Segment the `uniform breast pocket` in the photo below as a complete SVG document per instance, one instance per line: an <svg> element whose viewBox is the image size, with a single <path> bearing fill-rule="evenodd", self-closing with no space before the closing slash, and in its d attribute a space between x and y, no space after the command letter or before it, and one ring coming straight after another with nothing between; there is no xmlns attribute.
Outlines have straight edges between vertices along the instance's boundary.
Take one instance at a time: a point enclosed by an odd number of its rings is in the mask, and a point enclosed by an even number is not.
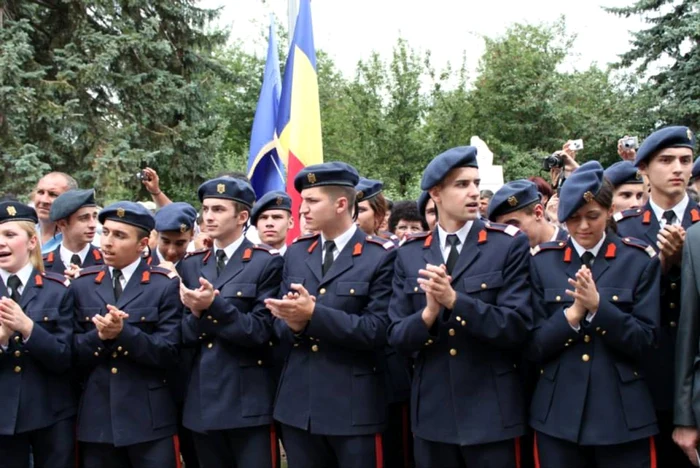
<svg viewBox="0 0 700 468"><path fill-rule="evenodd" d="M130 315L126 320L130 325L138 327L147 331L150 331L154 328L158 321L159 315L157 307L150 307L148 308L135 308L124 311Z"/></svg>
<svg viewBox="0 0 700 468"><path fill-rule="evenodd" d="M254 300L257 294L257 287L255 283L237 283L228 285L221 291L221 295L229 301L243 301L245 302Z"/></svg>
<svg viewBox="0 0 700 468"><path fill-rule="evenodd" d="M352 386L352 425L363 425L380 424L384 422L385 418L385 414L386 398L384 386L384 374L376 364L374 365L357 365L353 367Z"/></svg>
<svg viewBox="0 0 700 468"><path fill-rule="evenodd" d="M632 307L634 300L634 292L632 289L616 288L607 288L602 287L599 288L600 300L606 300L614 305L618 305L622 308Z"/></svg>
<svg viewBox="0 0 700 468"><path fill-rule="evenodd" d="M176 424L176 417L175 406L171 394L170 389L165 382L161 383L155 383L149 384L148 388L149 402L154 430L174 425Z"/></svg>
<svg viewBox="0 0 700 468"><path fill-rule="evenodd" d="M555 307L560 304L563 307L567 307L573 303L573 298L566 294L566 287L559 288L549 288L544 290L544 301L551 307Z"/></svg>
<svg viewBox="0 0 700 468"><path fill-rule="evenodd" d="M498 293L504 282L502 271L495 271L489 273L469 276L463 279L462 284L463 291L468 294L474 294L483 300L495 300Z"/></svg>
<svg viewBox="0 0 700 468"><path fill-rule="evenodd" d="M426 298L425 293L421 288L418 282L418 277L407 277L405 281L403 291L406 296L412 303L414 309L421 309L425 307L426 302Z"/></svg>
<svg viewBox="0 0 700 468"><path fill-rule="evenodd" d="M60 319L60 314L58 308L48 308L42 309L31 310L29 314L30 318L36 323L48 329L53 329L57 324Z"/></svg>
<svg viewBox="0 0 700 468"><path fill-rule="evenodd" d="M369 283L365 282L338 282L335 289L335 293L337 298L341 304L338 305L341 307L348 307L348 312L355 312L367 302L369 289Z"/></svg>
<svg viewBox="0 0 700 468"><path fill-rule="evenodd" d="M98 308L80 308L76 309L76 316L77 320L82 327L89 329L95 325L92 322L92 318L96 315L103 315L106 311L101 308L97 307Z"/></svg>
<svg viewBox="0 0 700 468"><path fill-rule="evenodd" d="M556 378L561 362L557 359L546 364L539 369L540 375L532 400L531 407L531 415L538 420L542 422L546 421L549 413L556 385Z"/></svg>
<svg viewBox="0 0 700 468"><path fill-rule="evenodd" d="M240 383L241 405L242 417L253 417L267 415L271 414L274 394L274 387L271 371L272 360L263 356L254 357L252 356L243 356L239 362L240 374Z"/></svg>
<svg viewBox="0 0 700 468"><path fill-rule="evenodd" d="M638 369L624 362L616 362L615 364L619 377L619 384L621 403L627 425L630 430L636 429L650 425L656 422L656 418L654 408L648 388Z"/></svg>

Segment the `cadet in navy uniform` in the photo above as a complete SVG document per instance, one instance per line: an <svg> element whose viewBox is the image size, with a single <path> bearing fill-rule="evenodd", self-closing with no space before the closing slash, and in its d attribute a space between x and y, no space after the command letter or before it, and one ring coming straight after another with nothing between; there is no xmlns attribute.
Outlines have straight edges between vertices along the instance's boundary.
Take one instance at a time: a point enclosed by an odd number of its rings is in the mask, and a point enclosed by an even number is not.
<svg viewBox="0 0 700 468"><path fill-rule="evenodd" d="M35 226L38 221L35 209L16 202L2 202L0 206L0 311L0 416L0 466L11 468L29 467L31 452L35 468L69 468L75 465L75 441L74 430L77 405L72 390L69 370L71 365L73 300L64 277L53 273L42 273L41 248Z"/></svg>
<svg viewBox="0 0 700 468"><path fill-rule="evenodd" d="M278 452L272 417L274 390L272 349L272 318L264 303L264 299L276 296L281 282L283 261L277 251L266 245L254 245L244 235L243 230L248 220L250 210L255 201L255 194L249 183L238 179L224 177L207 181L199 187L198 195L203 207L203 219L207 234L215 241L212 248L192 253L183 260L181 298L187 309L183 323L183 345L197 349L186 395L183 425L192 431L201 468L238 467L277 467Z"/></svg>
<svg viewBox="0 0 700 468"><path fill-rule="evenodd" d="M280 299L268 299L266 304L276 318L275 329L282 339L294 339L295 343L287 359L279 384L274 415L281 425L290 468L352 467L365 468L382 464L382 433L386 420L386 403L383 373L378 358L386 342L387 307L391 289L391 278L395 247L391 241L366 235L354 224L355 188L360 176L353 167L341 162L330 162L304 168L295 178L294 184L302 199L300 211L308 228L321 233L300 237L287 251Z"/></svg>
<svg viewBox="0 0 700 468"><path fill-rule="evenodd" d="M190 204L182 202L176 202L165 205L155 213L155 229L157 233L157 245L154 251L156 255L151 255L151 265L167 268L179 274L188 244L193 240L197 212ZM178 412L178 432L180 452L187 468L199 468L199 463L197 458L191 431L182 425L182 414L186 389L194 357L193 349L181 349L177 368L172 370L168 378L175 400Z"/></svg>
<svg viewBox="0 0 700 468"><path fill-rule="evenodd" d="M77 276L78 269L103 264L102 256L98 248L91 244L95 236L97 224L97 209L94 189L86 190L73 189L63 193L57 197L51 205L50 214L50 219L60 230L62 238L58 247L44 255L43 260L46 271L50 271L73 278Z"/></svg>
<svg viewBox="0 0 700 468"><path fill-rule="evenodd" d="M675 349L680 308L681 258L686 229L700 220L700 207L686 195L686 186L691 175L695 137L687 127L674 126L660 129L649 136L639 147L634 164L649 181L651 190L648 202L641 208L622 212L614 215L621 236L635 237L649 243L658 252L662 268L660 326L656 345L643 360L643 370L650 388L656 409L659 428L657 447L659 466L680 467L691 466L682 450L677 447L672 441L673 422ZM698 441L692 437L684 444L697 446Z"/></svg>
<svg viewBox="0 0 700 468"><path fill-rule="evenodd" d="M548 222L545 216L545 209L541 201L541 197L536 184L528 180L522 179L507 183L496 192L490 201L487 213L489 221L516 226L527 235L531 247L546 242L558 240L565 240L569 237L566 231Z"/></svg>
<svg viewBox="0 0 700 468"><path fill-rule="evenodd" d="M174 202L164 206L157 211L155 215L155 229L157 233L157 245L151 263L153 265L159 265L165 261L177 267L185 256L187 252L187 248L194 236L194 228L197 217L197 212L190 204L182 202Z"/></svg>
<svg viewBox="0 0 700 468"><path fill-rule="evenodd" d="M117 202L102 210L97 217L103 226L101 244L105 265L83 269L71 285L75 298L76 332L74 342L77 361L86 376L78 417L77 439L81 444L84 468L150 468L179 466L176 408L167 381L168 371L176 366L181 333L182 306L179 300L179 282L175 274L165 269L149 266L141 256L155 221L147 208L132 202Z"/></svg>
<svg viewBox="0 0 700 468"><path fill-rule="evenodd" d="M532 323L528 277L528 239L516 227L482 222L479 218L479 175L475 147L465 146L446 151L432 160L423 174L421 189L429 191L438 211L438 225L434 231L412 235L398 251L389 314L392 321L388 331L389 344L404 352L416 354L411 394L411 409L416 467L515 467L519 462L519 438L526 430L522 387L518 370L519 352L527 339Z"/></svg>
<svg viewBox="0 0 700 468"><path fill-rule="evenodd" d="M645 187L644 181L640 172L630 161L619 161L607 168L604 173L605 178L609 180L614 188L613 205L613 213L640 208L643 202Z"/></svg>
<svg viewBox="0 0 700 468"><path fill-rule="evenodd" d="M529 354L539 365L539 378L531 405L530 424L535 430L535 465L543 468L656 467L653 436L658 432L652 399L640 365L646 351L652 347L659 321L660 265L654 249L639 239L618 237L613 228L605 228L611 223L613 187L603 176L603 167L596 161L590 161L577 168L562 186L557 218L568 226L570 240L544 243L534 248L531 269L535 326L528 348Z"/></svg>
<svg viewBox="0 0 700 468"><path fill-rule="evenodd" d="M273 191L265 194L254 205L250 215L251 219L251 225L256 227L259 236L261 241L277 250L282 257L287 250L286 241L288 232L294 225L294 220L291 213L291 199L285 192L277 191Z"/></svg>

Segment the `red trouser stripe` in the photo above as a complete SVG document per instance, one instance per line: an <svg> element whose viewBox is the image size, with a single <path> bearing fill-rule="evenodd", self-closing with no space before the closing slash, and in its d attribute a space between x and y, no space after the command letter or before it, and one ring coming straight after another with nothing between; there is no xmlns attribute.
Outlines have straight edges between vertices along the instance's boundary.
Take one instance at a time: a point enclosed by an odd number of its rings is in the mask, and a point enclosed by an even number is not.
<svg viewBox="0 0 700 468"><path fill-rule="evenodd" d="M537 441L537 434L538 433L534 432L533 437L533 451L535 468L540 468L540 463L538 450Z"/></svg>
<svg viewBox="0 0 700 468"><path fill-rule="evenodd" d="M520 437L517 437L514 439L515 443L515 456L516 468L521 468L521 454Z"/></svg>
<svg viewBox="0 0 700 468"><path fill-rule="evenodd" d="M655 442L654 436L650 437L650 467L653 468L657 468L657 456Z"/></svg>
<svg viewBox="0 0 700 468"><path fill-rule="evenodd" d="M278 468L277 445L277 441L276 428L273 422L270 426L270 433L271 455L271 459L272 463L271 464L272 468Z"/></svg>
<svg viewBox="0 0 700 468"><path fill-rule="evenodd" d="M181 458L180 451L180 444L178 435L174 435L173 437L175 456L175 468L182 468Z"/></svg>
<svg viewBox="0 0 700 468"><path fill-rule="evenodd" d="M403 448L404 468L411 468L411 454L409 449L410 445L410 432L409 409L409 403L402 403L402 434Z"/></svg>
<svg viewBox="0 0 700 468"><path fill-rule="evenodd" d="M383 452L382 435L378 432L375 436L375 448L376 464L376 468L383 468L384 464L383 463Z"/></svg>

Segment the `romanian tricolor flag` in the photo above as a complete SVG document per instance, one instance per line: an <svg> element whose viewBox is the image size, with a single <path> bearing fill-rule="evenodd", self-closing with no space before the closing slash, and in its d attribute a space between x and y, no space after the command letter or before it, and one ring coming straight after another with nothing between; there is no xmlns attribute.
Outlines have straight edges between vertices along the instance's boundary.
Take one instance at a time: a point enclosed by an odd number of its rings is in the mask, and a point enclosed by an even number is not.
<svg viewBox="0 0 700 468"><path fill-rule="evenodd" d="M282 90L276 128L279 139L279 154L287 170L287 192L292 199L292 213L297 222L301 200L300 194L295 191L293 181L298 172L304 167L323 162L321 125L315 51L310 6L310 0L300 0L299 11L282 82ZM295 222L294 227L289 233L288 242L299 235L299 223Z"/></svg>
<svg viewBox="0 0 700 468"><path fill-rule="evenodd" d="M273 19L271 16L267 57L261 90L252 128L248 165L248 176L258 199L266 193L271 191L284 190L285 184L284 168L278 154L277 142L276 125L281 92L281 82L278 52Z"/></svg>

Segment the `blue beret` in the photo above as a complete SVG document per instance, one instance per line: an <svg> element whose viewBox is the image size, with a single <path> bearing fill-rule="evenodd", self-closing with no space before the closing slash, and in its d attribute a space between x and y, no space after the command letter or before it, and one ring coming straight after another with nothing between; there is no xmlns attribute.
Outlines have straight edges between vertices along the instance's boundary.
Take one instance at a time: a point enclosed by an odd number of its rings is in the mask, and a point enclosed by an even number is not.
<svg viewBox="0 0 700 468"><path fill-rule="evenodd" d="M358 202L365 201L370 199L376 196L383 191L383 183L378 180L368 179L361 176L359 183L355 186L356 192L356 198Z"/></svg>
<svg viewBox="0 0 700 468"><path fill-rule="evenodd" d="M247 182L243 180L230 177L223 177L209 180L200 185L198 189L198 196L200 201L209 198L228 199L238 202L251 208L255 202L256 198L255 193L251 185Z"/></svg>
<svg viewBox="0 0 700 468"><path fill-rule="evenodd" d="M699 156L694 163L692 170L691 178L694 179L700 177L700 158Z"/></svg>
<svg viewBox="0 0 700 468"><path fill-rule="evenodd" d="M427 207L428 201L430 200L430 196L428 192L426 191L422 191L417 201L418 210L421 215L425 218L425 215Z"/></svg>
<svg viewBox="0 0 700 468"><path fill-rule="evenodd" d="M155 215L155 230L159 232L170 231L178 231L182 233L186 232L194 227L197 217L197 211L190 204L182 202L175 202L164 206L157 211Z"/></svg>
<svg viewBox="0 0 700 468"><path fill-rule="evenodd" d="M355 187L358 183L360 179L358 172L353 166L342 162L329 162L327 163L319 164L306 167L300 171L295 177L294 184L295 189L300 193L304 189L321 186L344 186Z"/></svg>
<svg viewBox="0 0 700 468"><path fill-rule="evenodd" d="M251 222L252 225L256 225L258 218L263 212L271 210L283 210L291 213L292 209L292 201L287 193L280 191L272 191L263 195L253 208L250 214Z"/></svg>
<svg viewBox="0 0 700 468"><path fill-rule="evenodd" d="M38 223L38 219L35 209L29 206L18 202L7 201L3 202L0 202L0 224L7 222L18 221L28 221L36 224Z"/></svg>
<svg viewBox="0 0 700 468"><path fill-rule="evenodd" d="M462 167L471 167L478 168L477 159L477 151L476 147L470 146L462 146L448 150L437 156L430 162L424 171L421 182L421 190L429 190L443 180L452 169Z"/></svg>
<svg viewBox="0 0 700 468"><path fill-rule="evenodd" d="M564 222L585 204L592 200L598 193L603 184L604 170L598 161L589 161L580 166L574 171L561 187L559 196L558 215L559 222Z"/></svg>
<svg viewBox="0 0 700 468"><path fill-rule="evenodd" d="M121 201L112 204L104 208L98 215L98 220L102 225L107 220L111 220L122 223L128 224L150 231L154 229L155 225L155 221L153 216L147 208L140 204L128 201Z"/></svg>
<svg viewBox="0 0 700 468"><path fill-rule="evenodd" d="M498 216L519 210L535 202L539 202L541 198L536 184L528 180L520 179L508 183L501 187L493 196L490 201L487 214L489 220L494 221Z"/></svg>
<svg viewBox="0 0 700 468"><path fill-rule="evenodd" d="M661 128L650 135L643 141L637 151L634 165L637 166L651 157L660 150L673 147L686 147L694 150L696 141L695 135L688 127L682 126L672 126Z"/></svg>
<svg viewBox="0 0 700 468"><path fill-rule="evenodd" d="M75 189L64 192L54 200L50 210L50 220L54 222L63 219L67 218L83 207L92 207L96 206L95 195L94 189L82 190Z"/></svg>
<svg viewBox="0 0 700 468"><path fill-rule="evenodd" d="M625 184L643 184L643 179L637 168L629 161L619 161L610 166L604 171L604 175L611 183L615 187Z"/></svg>

